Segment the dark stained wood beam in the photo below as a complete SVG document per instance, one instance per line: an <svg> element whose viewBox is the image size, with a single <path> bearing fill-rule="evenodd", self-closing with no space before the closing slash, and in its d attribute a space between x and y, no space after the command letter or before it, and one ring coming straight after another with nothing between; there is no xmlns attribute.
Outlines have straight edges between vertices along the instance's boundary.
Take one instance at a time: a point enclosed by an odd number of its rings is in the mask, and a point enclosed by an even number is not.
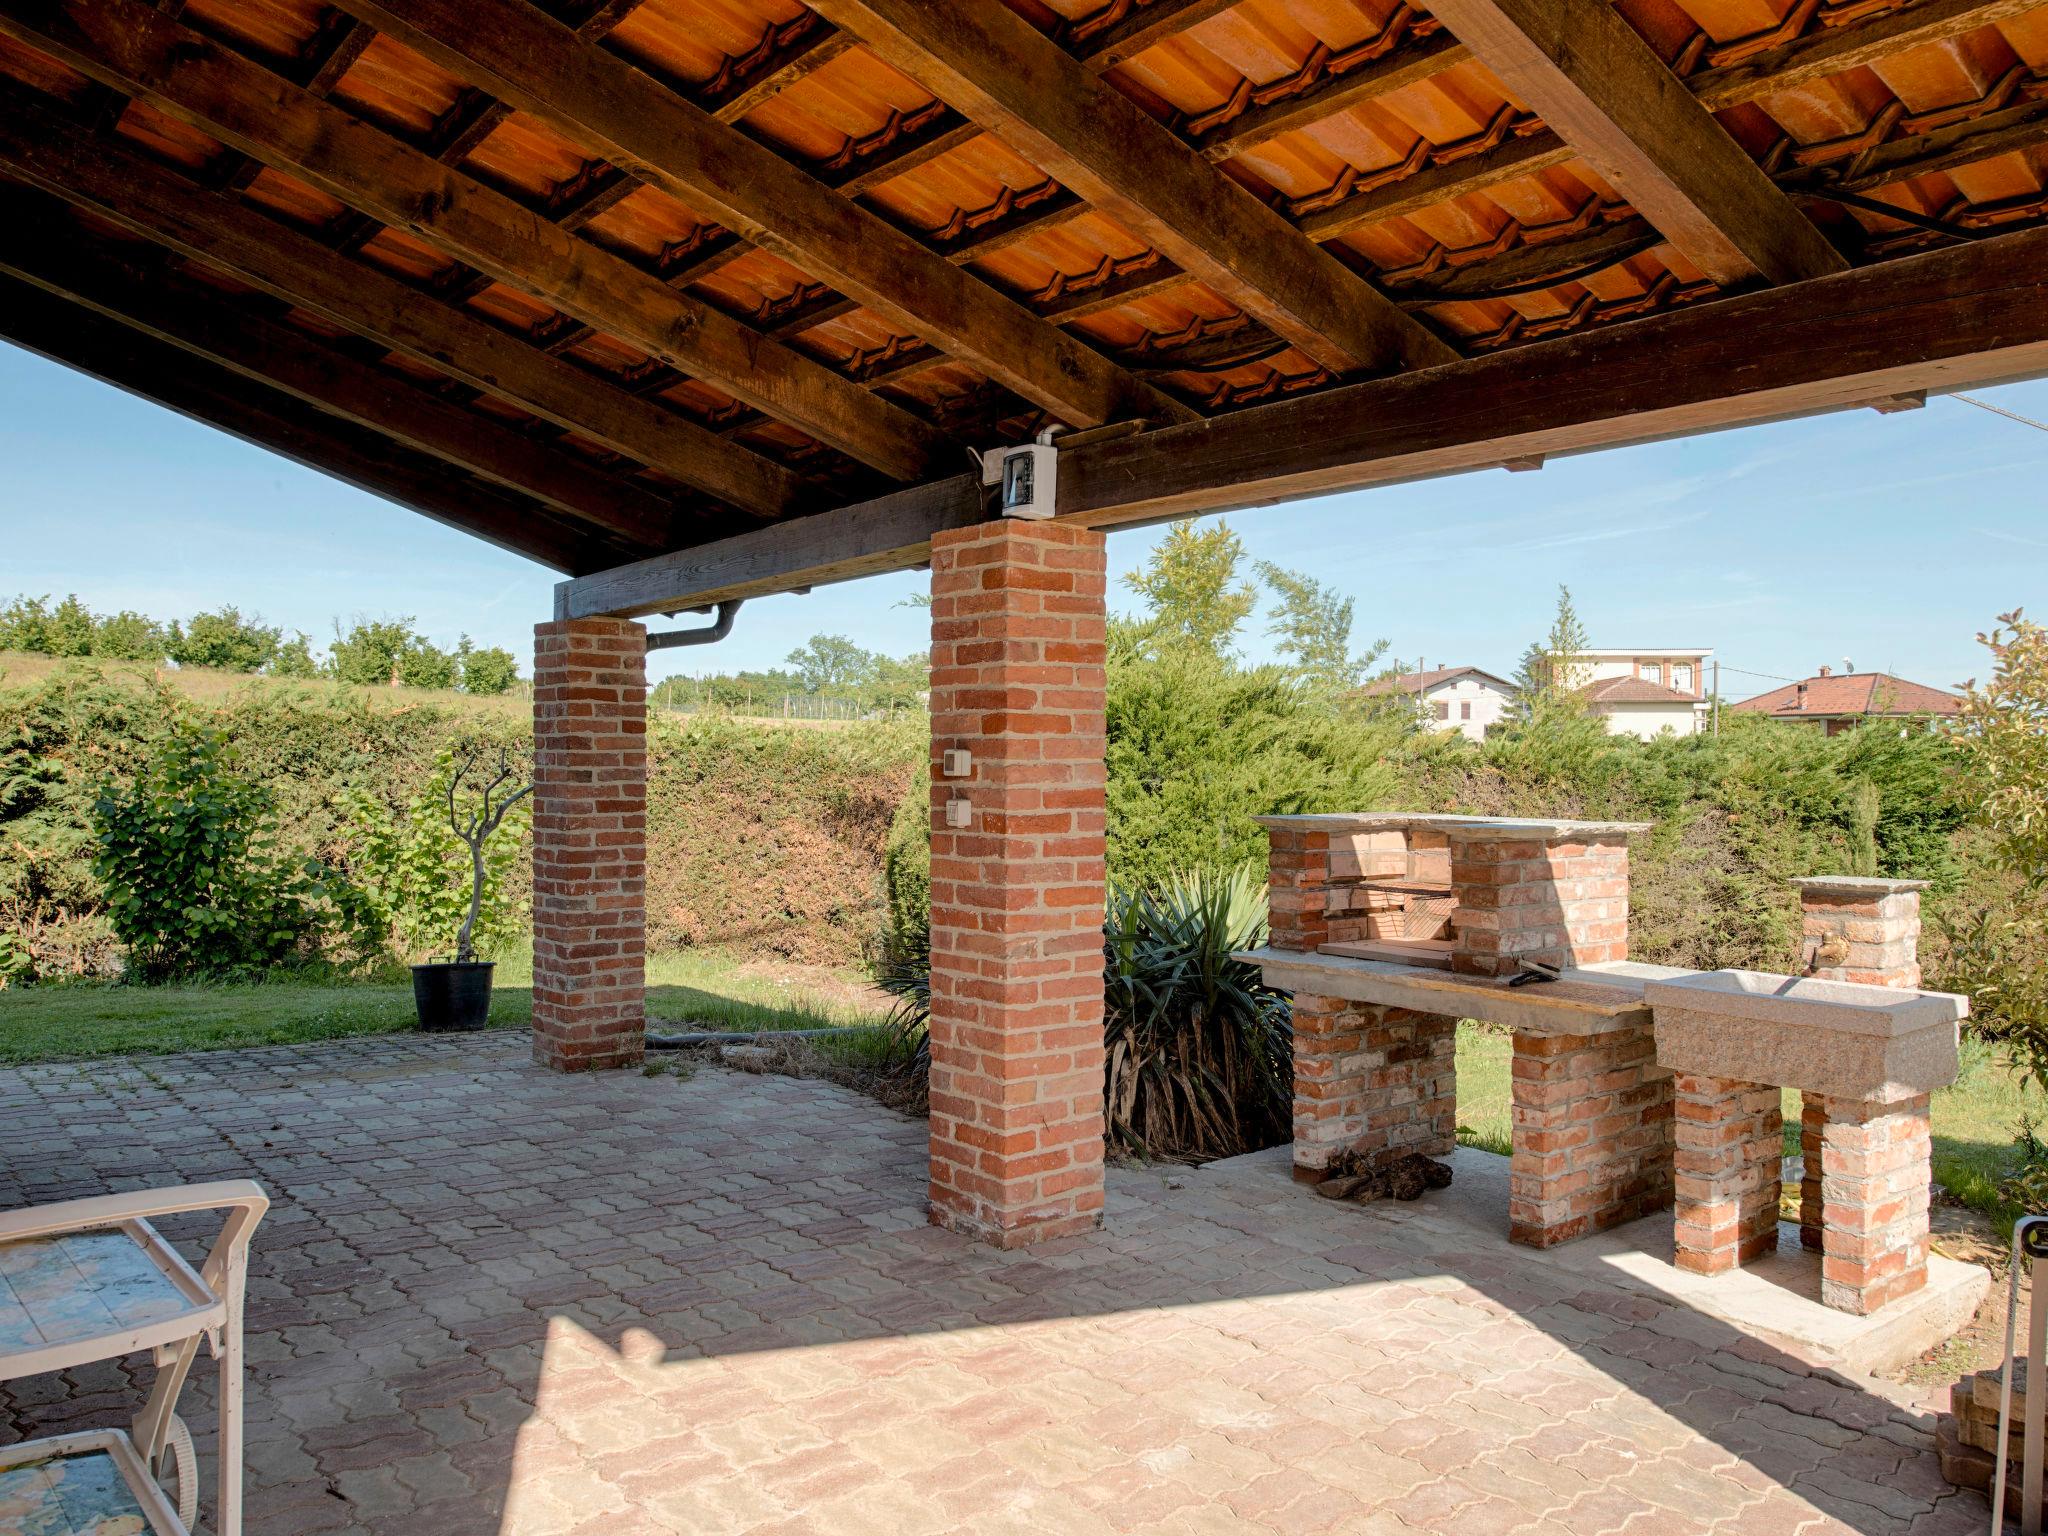
<svg viewBox="0 0 2048 1536"><path fill-rule="evenodd" d="M1125 526L1499 466L1508 460L1559 456L1865 405L1918 390L1940 392L2048 375L2048 228L2001 237L1697 306L1432 370L1357 383L1182 426L1078 446L1060 454L1059 515L1091 527ZM821 536L795 547L762 530L719 542L715 568L688 551L579 581L558 588L558 611L574 616L655 611L913 566L924 560L932 531L984 513L979 482L965 477L863 505L857 523L892 522L900 542L892 552L861 541L853 527L805 519Z"/></svg>
<svg viewBox="0 0 2048 1536"><path fill-rule="evenodd" d="M191 29L165 19L139 0L0 0L0 33L49 52L78 68L369 214L718 386L899 480L923 478L951 448L943 434L814 360L653 279L625 261L536 218L509 197L458 173Z"/></svg>
<svg viewBox="0 0 2048 1536"><path fill-rule="evenodd" d="M313 94L325 96L339 83L374 38L374 30L363 23L338 13L332 13L301 62L303 73L300 83Z"/></svg>
<svg viewBox="0 0 2048 1536"><path fill-rule="evenodd" d="M0 269L54 295L456 466L649 551L673 547L680 527L675 506L496 420L439 400L406 378L347 358L304 333L169 274L156 264L114 254L85 235L52 198L17 187L0 188Z"/></svg>
<svg viewBox="0 0 2048 1536"><path fill-rule="evenodd" d="M1511 97L1535 109L1550 128L1595 166L1700 270L1722 286L1792 282L1846 269L1846 261L1722 127L1608 0L1438 0L1432 11L1495 73Z"/></svg>
<svg viewBox="0 0 2048 1536"><path fill-rule="evenodd" d="M1105 73L1143 52L1233 8L1243 0L1111 0L1103 9L1074 23L1066 32L1066 43L1073 55L1095 73Z"/></svg>
<svg viewBox="0 0 2048 1536"><path fill-rule="evenodd" d="M228 271L273 295L515 404L553 423L762 517L778 517L803 509L813 494L797 475L671 411L618 390L375 267L340 256L316 237L277 221L243 200L201 187L117 140L101 140L44 99L19 87L0 86L0 165L71 203L111 219L142 237Z"/></svg>
<svg viewBox="0 0 2048 1536"><path fill-rule="evenodd" d="M890 321L982 370L1006 387L1069 423L1084 426L1131 418L1188 419L1186 409L1136 380L1095 351L920 245L916 240L806 175L801 169L670 91L624 60L576 39L572 31L521 0L346 0L352 11L478 88L532 116Z"/></svg>
<svg viewBox="0 0 2048 1536"><path fill-rule="evenodd" d="M464 93L435 126L428 147L435 159L446 165L458 165L488 138L510 112L510 108L482 93L471 90Z"/></svg>
<svg viewBox="0 0 2048 1536"><path fill-rule="evenodd" d="M0 277L0 338L347 484L562 572L596 571L617 563L599 540L561 526L533 504L427 457L98 315L50 300L47 294L12 277Z"/></svg>
<svg viewBox="0 0 2048 1536"><path fill-rule="evenodd" d="M1116 87L1100 79L1008 7L967 0L818 0L817 8L888 63L1002 138L1046 172L1327 367L1345 371L1440 364L1455 358L1452 350L1155 121Z"/></svg>
<svg viewBox="0 0 2048 1536"><path fill-rule="evenodd" d="M810 11L805 11L783 26L770 25L759 46L748 55L729 63L730 79L714 80L696 96L697 104L725 123L736 123L792 84L844 54L855 42Z"/></svg>

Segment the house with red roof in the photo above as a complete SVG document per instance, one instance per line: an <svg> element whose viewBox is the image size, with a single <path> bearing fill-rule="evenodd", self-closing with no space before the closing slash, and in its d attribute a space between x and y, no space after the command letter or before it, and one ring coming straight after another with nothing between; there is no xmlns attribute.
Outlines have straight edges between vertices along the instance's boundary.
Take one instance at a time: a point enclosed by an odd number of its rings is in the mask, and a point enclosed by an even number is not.
<svg viewBox="0 0 2048 1536"><path fill-rule="evenodd" d="M1631 734L1647 741L1667 731L1683 737L1703 730L1709 710L1705 673L1714 650L1706 647L1590 648L1566 659L1567 677L1591 711L1603 719L1610 734Z"/></svg>
<svg viewBox="0 0 2048 1536"><path fill-rule="evenodd" d="M1875 719L1928 719L1937 721L1959 715L1962 703L1958 695L1881 672L1835 672L1823 665L1816 675L1727 706L1731 712L1764 715L1768 718L1812 725L1833 736Z"/></svg>
<svg viewBox="0 0 2048 1536"><path fill-rule="evenodd" d="M1513 700L1514 684L1474 666L1441 666L1375 679L1360 691L1365 696L1402 696L1412 701L1425 728L1442 731L1456 731L1472 741L1483 740L1488 728L1504 719Z"/></svg>

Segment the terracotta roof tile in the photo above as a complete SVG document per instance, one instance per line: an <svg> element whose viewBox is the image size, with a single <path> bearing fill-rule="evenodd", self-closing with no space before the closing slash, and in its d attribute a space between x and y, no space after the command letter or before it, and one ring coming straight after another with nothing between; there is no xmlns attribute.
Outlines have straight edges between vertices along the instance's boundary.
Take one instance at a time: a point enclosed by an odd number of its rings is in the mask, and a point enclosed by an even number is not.
<svg viewBox="0 0 2048 1536"><path fill-rule="evenodd" d="M1646 703L1691 705L1701 702L1689 694L1682 693L1660 684L1633 677L1615 677L1594 682L1579 690L1581 697L1592 704L1619 704Z"/></svg>
<svg viewBox="0 0 2048 1536"><path fill-rule="evenodd" d="M1492 683L1504 689L1513 689L1511 683L1481 669L1470 666L1457 666L1407 673L1376 679L1366 684L1360 691L1367 696L1395 693L1412 694L1422 692L1448 681L1470 676Z"/></svg>
<svg viewBox="0 0 2048 1536"><path fill-rule="evenodd" d="M1846 716L1956 715L1960 709L1960 699L1947 692L1882 673L1871 672L1812 677L1730 705L1730 710L1786 718Z"/></svg>

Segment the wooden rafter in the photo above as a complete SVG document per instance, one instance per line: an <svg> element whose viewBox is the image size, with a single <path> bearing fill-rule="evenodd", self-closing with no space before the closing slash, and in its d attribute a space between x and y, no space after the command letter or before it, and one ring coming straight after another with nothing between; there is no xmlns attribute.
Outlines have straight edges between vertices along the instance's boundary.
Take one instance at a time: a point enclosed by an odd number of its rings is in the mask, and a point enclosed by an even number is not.
<svg viewBox="0 0 2048 1536"><path fill-rule="evenodd" d="M1076 338L1065 334L734 129L519 0L346 0L355 12L468 82L552 127L882 316L971 364L1032 403L1077 426L1138 417L1186 419L1190 412L1137 381Z"/></svg>
<svg viewBox="0 0 2048 1536"><path fill-rule="evenodd" d="M1069 27L1066 39L1069 50L1093 72L1104 73L1230 9L1243 0L1111 0L1107 6Z"/></svg>
<svg viewBox="0 0 2048 1536"><path fill-rule="evenodd" d="M1701 104L1608 0L1437 0L1433 11L1498 76L1510 95L1534 108L1557 135L1586 157L1702 272L1725 287L1758 280L1782 284L1846 269L1846 262Z"/></svg>
<svg viewBox="0 0 2048 1536"><path fill-rule="evenodd" d="M406 229L451 255L703 378L898 479L922 478L946 445L943 435L815 361L656 281L616 256L535 219L512 199L446 166L136 0L0 0L0 32L55 54L93 78L137 96L277 169L298 176L374 218Z"/></svg>
<svg viewBox="0 0 2048 1536"><path fill-rule="evenodd" d="M1944 391L2048 375L2048 228L1958 247L1729 299L1430 371L1368 381L1154 433L1081 445L1060 454L1058 515L1093 527L1126 525L1497 466L1508 460L1573 453L1868 404L1919 390ZM804 518L770 535L756 531L562 585L556 607L559 615L632 614L787 589L921 563L932 532L985 514L979 481L967 476L864 503L857 519ZM900 541L892 552L861 532L881 525Z"/></svg>
<svg viewBox="0 0 2048 1536"><path fill-rule="evenodd" d="M547 517L536 505L391 441L91 312L51 301L45 293L15 278L0 276L0 338L307 467L559 571L578 572L607 568L620 558L597 540L564 527Z"/></svg>
<svg viewBox="0 0 2048 1536"><path fill-rule="evenodd" d="M83 307L487 479L644 550L661 550L674 544L680 526L673 505L500 422L439 400L409 380L320 347L304 333L167 274L156 264L112 254L56 212L55 199L0 188L0 269Z"/></svg>
<svg viewBox="0 0 2048 1536"><path fill-rule="evenodd" d="M0 87L0 166L161 245L221 267L274 295L516 404L545 419L758 515L776 518L798 510L815 496L795 474L652 402L635 398L374 267L340 256L315 237L285 225L239 199L195 184L116 141L103 140L20 87Z"/></svg>
<svg viewBox="0 0 2048 1536"><path fill-rule="evenodd" d="M1100 79L1008 7L965 0L819 0L817 8L887 62L972 119L984 124L1088 203L1102 210L1326 366L1342 371L1439 364L1456 356L1452 350L1190 149L1112 85Z"/></svg>

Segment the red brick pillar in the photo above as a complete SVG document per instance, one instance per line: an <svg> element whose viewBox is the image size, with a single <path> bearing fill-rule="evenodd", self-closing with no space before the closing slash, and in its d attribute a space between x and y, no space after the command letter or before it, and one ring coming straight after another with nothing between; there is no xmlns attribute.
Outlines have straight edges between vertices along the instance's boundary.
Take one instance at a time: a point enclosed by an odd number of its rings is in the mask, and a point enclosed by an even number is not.
<svg viewBox="0 0 2048 1536"><path fill-rule="evenodd" d="M1098 1226L1103 1203L1103 1025L1105 545L1103 535L1063 524L1004 520L939 535L932 541L932 731L930 1215L936 1223L1009 1248ZM948 778L940 759L948 748L972 753L972 774ZM950 826L946 806L957 798L968 803L968 826Z"/></svg>
<svg viewBox="0 0 2048 1536"><path fill-rule="evenodd" d="M1370 1166L1414 1153L1440 1159L1454 1152L1456 1123L1455 1018L1298 992L1293 999L1294 1175L1300 1182L1320 1182L1345 1158L1356 1155Z"/></svg>
<svg viewBox="0 0 2048 1536"><path fill-rule="evenodd" d="M1579 827L1553 833L1542 828L1503 830L1480 825L1449 829L1450 877L1456 900L1454 971L1487 976L1515 974L1523 955L1559 966L1577 967L1626 960L1628 932L1628 832L1636 827L1617 823L1612 830Z"/></svg>
<svg viewBox="0 0 2048 1536"><path fill-rule="evenodd" d="M1324 829L1311 830L1298 824L1299 818L1258 818L1266 828L1269 842L1269 942L1272 947L1313 952L1329 940L1330 833Z"/></svg>
<svg viewBox="0 0 2048 1536"><path fill-rule="evenodd" d="M644 1051L644 930L646 758L645 629L626 620L582 619L536 625L533 698L535 732L533 842L534 927L533 1052L536 1062L561 1071L636 1065Z"/></svg>
<svg viewBox="0 0 2048 1536"><path fill-rule="evenodd" d="M1510 1240L1544 1249L1670 1206L1673 1196L1672 1074L1657 1065L1651 1028L1631 1026L1591 1035L1553 1035L1518 1029L1513 1036L1511 1099Z"/></svg>
<svg viewBox="0 0 2048 1536"><path fill-rule="evenodd" d="M1913 990L1921 985L1916 945L1920 930L1920 895L1927 882L1860 877L1826 876L1796 878L1802 905L1801 970L1823 978ZM1823 1247L1822 1169L1825 1114L1817 1097L1802 1095L1800 1236L1802 1247L1818 1252Z"/></svg>
<svg viewBox="0 0 2048 1536"><path fill-rule="evenodd" d="M1824 1098L1822 1143L1824 1245L1822 1271L1822 1302L1835 1309L1863 1316L1926 1285L1929 1244L1929 1172L1931 1149L1928 1095L1921 1095L1893 1103Z"/></svg>
<svg viewBox="0 0 2048 1536"><path fill-rule="evenodd" d="M1709 1275L1733 1269L1776 1249L1781 1184L1783 1127L1780 1089L1681 1071L1674 1078L1675 1262L1679 1268Z"/></svg>

